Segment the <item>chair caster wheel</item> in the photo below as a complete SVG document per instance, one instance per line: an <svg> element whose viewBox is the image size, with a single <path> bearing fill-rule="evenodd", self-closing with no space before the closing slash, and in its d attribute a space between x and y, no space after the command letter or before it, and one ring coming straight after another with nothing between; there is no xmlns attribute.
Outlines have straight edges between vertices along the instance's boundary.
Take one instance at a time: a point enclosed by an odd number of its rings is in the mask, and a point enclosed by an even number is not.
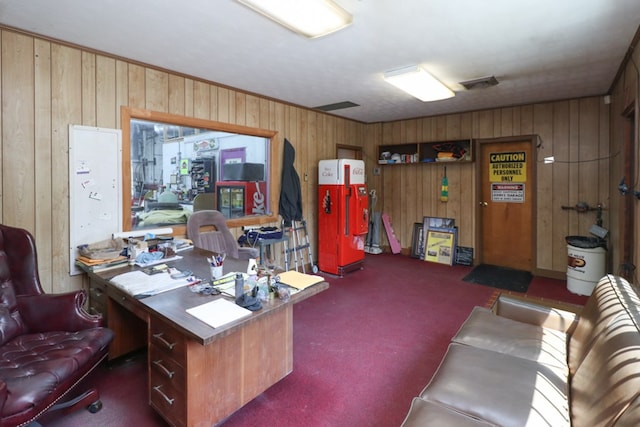
<svg viewBox="0 0 640 427"><path fill-rule="evenodd" d="M98 412L102 409L102 403L99 399L98 401L94 402L87 407L89 408L87 408L90 413L94 413L94 414Z"/></svg>

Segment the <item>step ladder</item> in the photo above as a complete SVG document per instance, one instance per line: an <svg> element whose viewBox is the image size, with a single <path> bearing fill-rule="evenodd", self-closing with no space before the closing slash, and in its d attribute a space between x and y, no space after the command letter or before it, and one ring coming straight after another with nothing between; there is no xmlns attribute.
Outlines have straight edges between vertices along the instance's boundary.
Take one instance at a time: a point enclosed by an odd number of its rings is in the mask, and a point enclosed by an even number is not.
<svg viewBox="0 0 640 427"><path fill-rule="evenodd" d="M292 221L291 226L286 228L283 223L283 230L289 234L290 238L284 241L285 263L285 270L290 271L291 258L292 256L295 266L295 270L306 274L305 259L304 255L306 251L307 258L307 262L310 266L313 273L318 273L318 266L314 264L311 247L309 240L306 222L303 218L301 221ZM289 242L292 241L292 246L289 248Z"/></svg>

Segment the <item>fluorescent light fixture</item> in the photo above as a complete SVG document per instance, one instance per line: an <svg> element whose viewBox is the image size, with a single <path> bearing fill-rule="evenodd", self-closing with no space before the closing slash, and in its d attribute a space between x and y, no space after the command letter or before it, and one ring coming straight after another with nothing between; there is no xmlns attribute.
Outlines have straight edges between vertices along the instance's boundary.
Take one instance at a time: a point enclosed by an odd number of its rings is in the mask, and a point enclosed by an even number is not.
<svg viewBox="0 0 640 427"><path fill-rule="evenodd" d="M291 30L310 38L320 37L339 30L351 24L352 20L352 15L337 4L332 0L236 0L240 3L258 12Z"/></svg>
<svg viewBox="0 0 640 427"><path fill-rule="evenodd" d="M421 66L411 66L387 72L384 75L384 80L393 85L424 102L446 99L455 96L454 92L426 71Z"/></svg>
<svg viewBox="0 0 640 427"><path fill-rule="evenodd" d="M555 162L555 160L554 156L544 157L544 164L551 164Z"/></svg>

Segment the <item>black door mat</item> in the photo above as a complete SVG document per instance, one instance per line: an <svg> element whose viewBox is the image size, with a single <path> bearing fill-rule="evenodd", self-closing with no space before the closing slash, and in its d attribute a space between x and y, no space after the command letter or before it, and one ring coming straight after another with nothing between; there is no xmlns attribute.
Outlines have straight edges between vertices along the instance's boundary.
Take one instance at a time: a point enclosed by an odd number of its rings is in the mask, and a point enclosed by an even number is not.
<svg viewBox="0 0 640 427"><path fill-rule="evenodd" d="M480 264L473 269L470 273L463 278L463 281L492 287L500 289L514 291L523 293L527 291L532 278L531 272L504 267L485 264Z"/></svg>

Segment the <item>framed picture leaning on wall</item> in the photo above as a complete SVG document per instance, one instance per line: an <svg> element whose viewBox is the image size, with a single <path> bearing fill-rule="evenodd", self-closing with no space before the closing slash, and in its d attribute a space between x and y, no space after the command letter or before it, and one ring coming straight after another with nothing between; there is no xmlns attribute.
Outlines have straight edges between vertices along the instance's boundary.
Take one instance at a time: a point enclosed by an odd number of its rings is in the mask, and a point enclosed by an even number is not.
<svg viewBox="0 0 640 427"><path fill-rule="evenodd" d="M412 238L412 244L411 257L420 259L424 259L424 243L425 243L423 223L414 223L413 233Z"/></svg>
<svg viewBox="0 0 640 427"><path fill-rule="evenodd" d="M422 233L423 240L421 256L420 258L427 261L425 250L427 246L427 242L428 232L432 230L457 231L455 228L455 219L451 218L436 217L424 216L423 219L423 235Z"/></svg>
<svg viewBox="0 0 640 427"><path fill-rule="evenodd" d="M455 251L457 240L457 231L454 227L450 229L432 229L426 231L426 242L424 260L443 264L452 265L455 257Z"/></svg>
<svg viewBox="0 0 640 427"><path fill-rule="evenodd" d="M436 229L451 228L455 226L455 219L451 218L433 217L427 216L423 216L423 228L426 230L432 229Z"/></svg>

